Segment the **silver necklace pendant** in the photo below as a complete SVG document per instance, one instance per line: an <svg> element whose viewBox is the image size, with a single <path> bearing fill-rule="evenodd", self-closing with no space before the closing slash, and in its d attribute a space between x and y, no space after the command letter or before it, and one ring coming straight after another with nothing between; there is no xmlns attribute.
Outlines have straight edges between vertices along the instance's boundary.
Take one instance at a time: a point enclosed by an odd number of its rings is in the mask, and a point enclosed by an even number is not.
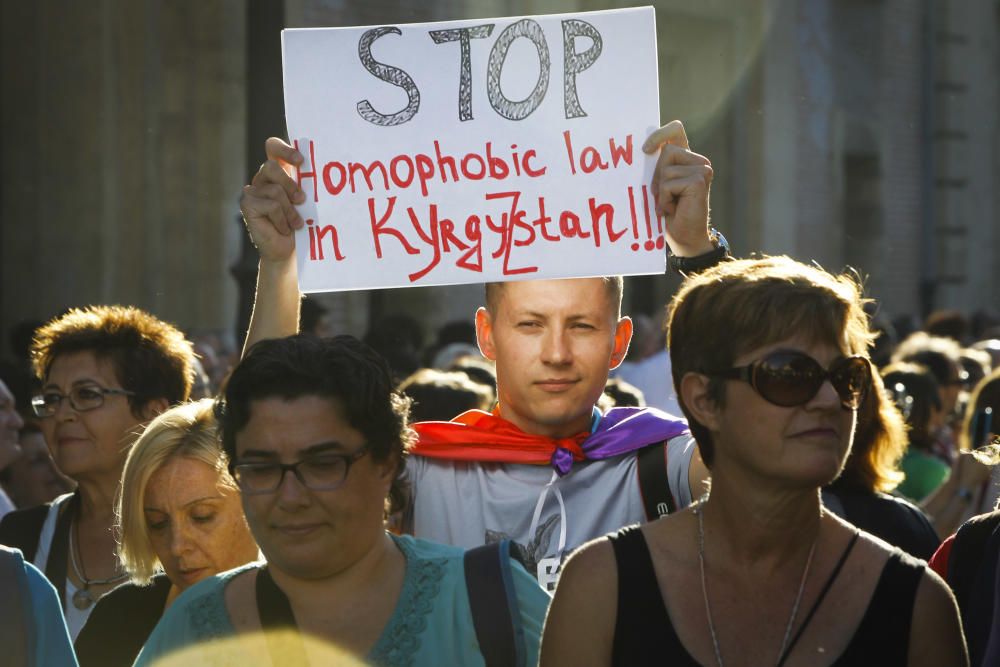
<svg viewBox="0 0 1000 667"><path fill-rule="evenodd" d="M87 609L94 604L95 601L89 592L86 587L79 589L73 594L72 599L74 605L77 609L82 611Z"/></svg>

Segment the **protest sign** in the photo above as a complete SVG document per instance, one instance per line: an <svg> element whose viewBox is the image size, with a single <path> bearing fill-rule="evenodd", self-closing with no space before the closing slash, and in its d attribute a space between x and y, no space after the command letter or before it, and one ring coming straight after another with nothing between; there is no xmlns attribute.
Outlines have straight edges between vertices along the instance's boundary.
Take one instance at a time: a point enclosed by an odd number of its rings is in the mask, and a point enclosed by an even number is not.
<svg viewBox="0 0 1000 667"><path fill-rule="evenodd" d="M664 272L664 222L656 217L649 185L655 160L640 151L645 137L659 125L654 11L651 7L575 14L354 28L289 29L282 32L285 105L289 137L306 159L296 175L308 199L298 210L307 223L295 237L300 287L305 292L545 278Z"/></svg>

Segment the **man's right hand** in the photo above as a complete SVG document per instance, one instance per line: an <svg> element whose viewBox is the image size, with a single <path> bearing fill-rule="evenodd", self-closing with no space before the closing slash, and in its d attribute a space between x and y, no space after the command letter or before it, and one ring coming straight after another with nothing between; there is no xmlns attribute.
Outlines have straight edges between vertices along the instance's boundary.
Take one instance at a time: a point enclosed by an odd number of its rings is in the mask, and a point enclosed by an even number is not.
<svg viewBox="0 0 1000 667"><path fill-rule="evenodd" d="M243 353L257 341L267 338L277 338L297 333L300 300L295 253L295 231L303 226L303 221L293 206L305 202L305 195L289 172L303 161L303 156L281 139L272 137L265 142L267 160L254 176L250 185L245 186L240 201L241 211L252 241L258 250L260 258L254 307Z"/></svg>
<svg viewBox="0 0 1000 667"><path fill-rule="evenodd" d="M254 176L250 185L244 186L240 202L241 211L250 236L263 262L284 263L294 256L294 231L302 227L303 223L294 206L305 202L305 195L295 179L290 176L291 169L303 163L303 156L294 148L279 138L271 137L265 143L267 159Z"/></svg>

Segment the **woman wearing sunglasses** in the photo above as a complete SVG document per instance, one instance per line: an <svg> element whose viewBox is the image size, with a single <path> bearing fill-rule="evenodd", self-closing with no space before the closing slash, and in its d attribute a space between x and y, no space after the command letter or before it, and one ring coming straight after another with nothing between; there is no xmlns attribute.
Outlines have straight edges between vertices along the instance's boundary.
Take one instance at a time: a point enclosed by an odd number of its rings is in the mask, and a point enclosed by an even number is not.
<svg viewBox="0 0 1000 667"><path fill-rule="evenodd" d="M564 569L545 625L542 665L929 665L965 665L967 660L954 600L943 582L920 562L823 510L819 490L838 476L848 455L860 405L872 382L867 352L871 338L856 282L783 257L725 262L685 282L671 304L668 342L678 398L712 476L710 492L690 509L592 543L576 554Z"/></svg>
<svg viewBox="0 0 1000 667"><path fill-rule="evenodd" d="M394 392L388 365L370 347L346 335L329 340L303 335L256 343L229 377L220 418L224 445L241 492L244 514L266 560L209 579L191 588L167 610L135 663L148 666L178 648L192 651L179 664L212 662L210 640L236 637L227 654L218 658L225 664L321 665L342 664L344 659L382 665L482 665L486 652L473 607L494 615L487 627L511 630L507 647L522 660L494 663L535 665L542 621L549 597L531 576L499 549L493 550L498 596L477 596L475 569L467 568L463 550L385 531L385 513L399 511L407 493L403 477L407 443L409 402ZM505 599L508 615L498 614Z"/></svg>
<svg viewBox="0 0 1000 667"><path fill-rule="evenodd" d="M138 309L115 306L94 306L84 309L74 309L37 330L32 352L35 371L42 383L41 393L33 398L31 403L57 468L78 484L76 491L57 498L53 503L12 513L0 523L0 543L21 549L26 558L44 572L60 595L71 637L75 639L98 599L127 578L115 555L114 503L127 453L145 424L171 404L186 399L191 389L193 352L190 344L176 328Z"/></svg>

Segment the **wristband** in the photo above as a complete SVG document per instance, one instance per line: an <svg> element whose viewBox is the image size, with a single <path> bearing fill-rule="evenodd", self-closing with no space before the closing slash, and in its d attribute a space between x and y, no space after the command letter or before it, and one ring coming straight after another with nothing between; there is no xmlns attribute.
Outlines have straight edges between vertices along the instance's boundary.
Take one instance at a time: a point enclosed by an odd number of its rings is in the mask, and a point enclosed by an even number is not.
<svg viewBox="0 0 1000 667"><path fill-rule="evenodd" d="M710 233L715 248L708 252L692 257L679 257L672 253L668 253L668 265L672 271L682 274L698 273L714 266L730 256L730 247L728 242L722 234L712 227Z"/></svg>

